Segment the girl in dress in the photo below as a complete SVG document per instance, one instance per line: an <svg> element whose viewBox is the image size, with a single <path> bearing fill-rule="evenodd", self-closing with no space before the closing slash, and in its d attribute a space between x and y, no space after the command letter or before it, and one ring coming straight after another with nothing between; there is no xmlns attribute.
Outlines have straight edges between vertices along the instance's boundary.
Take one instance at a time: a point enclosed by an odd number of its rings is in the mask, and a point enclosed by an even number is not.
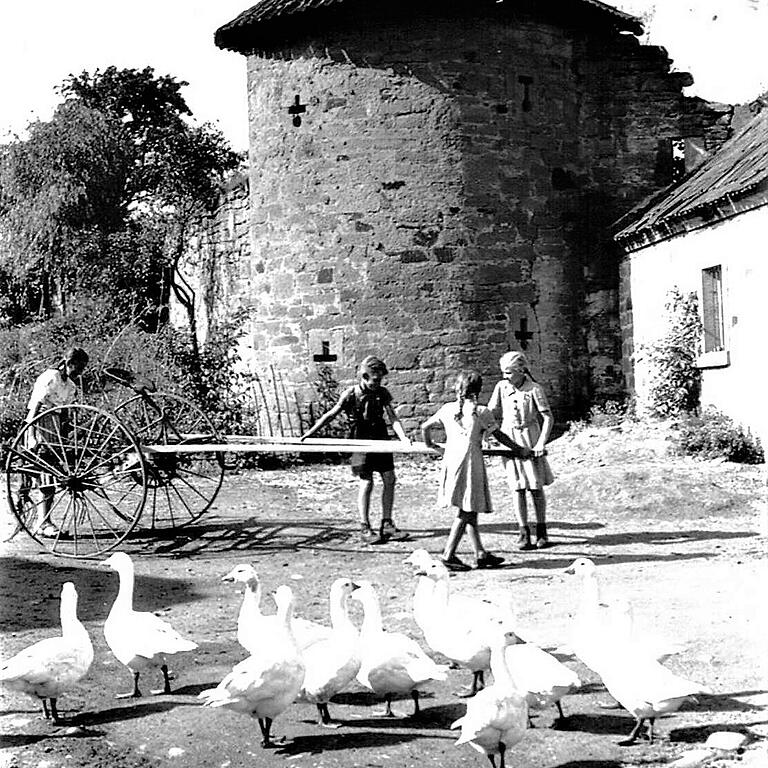
<svg viewBox="0 0 768 768"><path fill-rule="evenodd" d="M478 524L478 514L492 512L492 507L484 458L482 452L482 442L485 436L490 434L521 458L531 453L500 431L491 411L477 402L482 388L482 377L475 371L466 371L459 374L455 386L457 400L444 405L431 417L422 424L421 430L425 444L443 453L438 499L440 505L457 507L457 511L443 552L442 561L451 571L469 570L470 566L456 557L456 549L466 529L475 555L476 568L497 567L504 559L485 550L481 542ZM444 449L432 441L431 430L440 423L447 435Z"/></svg>
<svg viewBox="0 0 768 768"><path fill-rule="evenodd" d="M544 486L551 484L554 478L546 457L545 446L550 435L554 421L544 390L532 377L527 359L521 351L511 351L502 356L499 361L503 378L494 389L488 407L497 418L501 417L501 431L517 443L532 450L529 458L512 457L503 459L509 486L513 494L514 509L520 528L518 548L522 550L532 549L530 529L528 523L527 492L531 497L536 517L536 548L544 548L549 546L546 523L546 503Z"/></svg>

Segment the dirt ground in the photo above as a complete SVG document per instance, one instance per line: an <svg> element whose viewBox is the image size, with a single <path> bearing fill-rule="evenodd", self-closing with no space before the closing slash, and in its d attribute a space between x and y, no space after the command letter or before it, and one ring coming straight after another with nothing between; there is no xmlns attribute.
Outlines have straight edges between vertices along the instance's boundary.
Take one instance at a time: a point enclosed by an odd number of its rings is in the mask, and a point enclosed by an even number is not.
<svg viewBox="0 0 768 768"><path fill-rule="evenodd" d="M110 655L101 629L117 590L117 575L93 561L56 559L21 535L0 548L0 641L3 658L57 631L60 583L74 580L80 595L80 614L94 641L95 659L89 675L58 704L71 721L57 728L41 719L38 704L18 693L0 690L0 766L47 768L84 765L117 768L181 766L227 768L256 765L333 766L480 766L488 763L467 745L457 747L450 725L466 707L452 692L470 679L463 670L423 689L423 717L389 720L376 717L377 701L360 687L335 698L330 711L346 724L335 731L316 726L314 706L297 703L275 721L274 730L283 740L275 750L262 750L256 722L229 711L202 709L195 696L215 684L245 655L234 639L241 592L220 578L237 563L252 562L269 592L283 582L295 588L299 615L326 622L328 585L339 575L371 579L379 590L386 627L403 631L424 642L410 612L414 581L402 561L414 547L440 552L451 514L434 506L437 463L428 457L399 460L396 523L411 532L411 542L366 546L357 542L354 508L355 484L346 466L318 465L228 475L215 507L196 525L160 539L136 538L126 549L137 563L136 608L158 612L200 647L174 660L174 695L116 701L114 695L130 688L130 674ZM670 457L663 427L631 427L569 432L551 445L550 458L558 479L549 491L552 549L519 554L514 547L514 528L498 460L489 462L496 512L483 520L486 546L509 559L507 568L453 575L451 588L514 604L527 637L549 649L565 644L579 586L561 571L581 554L596 560L606 591L630 597L638 624L686 643L685 651L666 662L671 669L711 687L714 691L657 722L657 742L618 746L634 722L628 712L600 707L608 698L595 676L577 661L567 662L583 676L583 688L562 702L568 719L563 728L551 729L555 710L540 712L527 736L508 753L508 765L523 768L574 768L664 764L700 746L716 730L739 731L751 739L743 755L711 757L718 764L766 765L768 687L765 548L768 529L764 468ZM407 716L413 704L398 700L397 709ZM0 528L4 538L12 527L6 513Z"/></svg>

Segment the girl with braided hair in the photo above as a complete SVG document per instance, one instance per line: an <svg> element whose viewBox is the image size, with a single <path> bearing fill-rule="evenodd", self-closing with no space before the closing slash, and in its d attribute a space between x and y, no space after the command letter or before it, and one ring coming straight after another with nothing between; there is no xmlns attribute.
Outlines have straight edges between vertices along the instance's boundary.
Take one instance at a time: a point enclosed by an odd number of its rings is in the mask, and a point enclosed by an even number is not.
<svg viewBox="0 0 768 768"><path fill-rule="evenodd" d="M478 515L493 511L482 447L484 436L491 435L517 455L527 456L530 452L516 444L499 430L493 415L489 409L477 403L482 387L482 377L476 371L463 371L458 376L455 384L456 400L443 406L421 426L424 443L442 453L438 503L444 506L456 507L457 511L443 552L442 561L450 571L467 571L471 567L457 557L456 550L466 530L475 556L475 567L480 569L499 566L504 559L485 550L480 539ZM432 429L439 424L447 434L444 448L432 440Z"/></svg>

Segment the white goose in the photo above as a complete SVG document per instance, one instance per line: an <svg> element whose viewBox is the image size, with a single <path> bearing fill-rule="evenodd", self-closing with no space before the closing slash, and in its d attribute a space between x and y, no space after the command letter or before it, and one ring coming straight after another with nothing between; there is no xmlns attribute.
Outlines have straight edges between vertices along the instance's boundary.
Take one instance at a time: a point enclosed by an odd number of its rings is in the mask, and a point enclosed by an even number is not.
<svg viewBox="0 0 768 768"><path fill-rule="evenodd" d="M621 705L635 716L636 722L628 738L619 743L623 745L633 744L647 719L648 725L646 736L649 742L653 742L653 728L656 716L677 711L685 700L703 693L711 693L710 688L676 675L657 661L649 657L638 656L633 647L616 647L601 666L600 675L608 691Z"/></svg>
<svg viewBox="0 0 768 768"><path fill-rule="evenodd" d="M60 722L56 703L59 696L71 688L86 675L93 660L93 647L87 631L77 617L78 595L73 582L65 582L62 587L60 603L61 636L38 641L20 652L0 666L0 681L14 690L18 690L41 700L45 717L51 717L54 723Z"/></svg>
<svg viewBox="0 0 768 768"><path fill-rule="evenodd" d="M452 724L451 728L462 728L457 744L469 743L473 748L487 756L492 766L496 767L495 756L499 755L501 768L505 768L505 755L507 748L521 741L529 724L528 706L525 698L517 689L507 664L505 650L519 640L514 632L499 625L491 639L491 667L494 683L480 691L468 701L465 715Z"/></svg>
<svg viewBox="0 0 768 768"><path fill-rule="evenodd" d="M617 615L610 606L602 601L601 589L596 567L593 561L587 558L582 557L576 559L564 572L581 578L581 590L572 625L570 646L573 653L588 667L593 671L600 674L599 668L619 639L617 632Z"/></svg>
<svg viewBox="0 0 768 768"><path fill-rule="evenodd" d="M339 725L332 720L328 708L328 704L332 697L343 690L356 676L361 666L360 643L360 634L350 619L348 609L348 599L359 586L347 578L339 578L333 582L330 592L330 607L331 631L328 636L311 643L301 649L306 668L306 673L300 695L302 699L316 704L319 717L318 724L328 727L335 727Z"/></svg>
<svg viewBox="0 0 768 768"><path fill-rule="evenodd" d="M649 646L631 635L632 626L626 615L621 616L621 605L626 612L627 603L618 601L611 611L607 613L600 601L600 588L594 563L586 558L579 558L565 571L582 576L582 595L575 622L573 643L575 652L584 663L599 674L608 691L621 705L635 716L636 723L628 738L620 744L631 744L637 739L644 724L648 720L647 739L652 742L655 719L658 715L676 711L686 699L701 693L711 693L707 687L676 675L660 663L649 650Z"/></svg>
<svg viewBox="0 0 768 768"><path fill-rule="evenodd" d="M488 642L488 628L493 622L483 619L479 619L470 611L462 610L452 603L449 586L449 572L440 561L429 558L414 572L418 579L413 603L414 617L424 636L427 644L434 651L441 654L458 666L468 669L473 673L472 685L467 695L471 696L484 686L484 672L490 668L490 648Z"/></svg>
<svg viewBox="0 0 768 768"><path fill-rule="evenodd" d="M270 632L269 628L276 619L275 614L264 614L261 610L262 585L256 571L250 564L241 564L236 566L221 579L225 581L245 584L243 599L238 616L237 627L237 641L249 653L255 653L260 647L262 632ZM293 631L300 648L321 639L327 639L331 632L330 628L318 623L294 616L293 621Z"/></svg>
<svg viewBox="0 0 768 768"><path fill-rule="evenodd" d="M386 703L384 717L392 717L391 700L393 694L410 693L414 702L414 717L420 712L417 686L430 680L446 680L448 666L437 664L425 654L414 640L400 632L388 632L383 629L379 601L372 584L364 582L352 593L352 599L363 603L364 617L360 634L361 646L361 666L357 677L358 681L375 693L384 697Z"/></svg>
<svg viewBox="0 0 768 768"><path fill-rule="evenodd" d="M291 626L293 606L293 593L289 586L283 585L276 590L277 618L262 635L258 651L235 666L216 688L206 690L198 694L205 706L226 708L258 718L262 736L262 746L267 747L272 745L270 733L273 719L285 710L297 697L304 681L305 665L295 640Z"/></svg>
<svg viewBox="0 0 768 768"><path fill-rule="evenodd" d="M564 572L581 577L581 592L573 624L571 641L572 649L576 656L591 669L600 674L599 667L612 647L619 645L627 651L632 649L637 656L661 661L670 656L681 652L686 645L682 643L673 643L646 632L640 634L635 627L632 605L627 599L620 596L613 596L608 603L604 599L596 565L591 559L582 557L575 560Z"/></svg>
<svg viewBox="0 0 768 768"><path fill-rule="evenodd" d="M525 697L530 708L541 709L553 705L557 708L560 719L565 719L560 699L578 689L581 683L579 676L549 653L531 643L516 643L506 648L506 661L517 688Z"/></svg>
<svg viewBox="0 0 768 768"><path fill-rule="evenodd" d="M133 599L135 575L133 561L126 553L118 552L113 554L102 563L117 572L119 577L119 590L104 626L104 634L107 644L114 655L133 674L133 691L117 695L117 699L142 696L138 683L142 670L159 668L163 675L164 685L162 689L153 693L171 694L171 689L167 663L167 658L177 653L197 649L197 644L184 638L168 623L149 612L138 612L133 609Z"/></svg>
<svg viewBox="0 0 768 768"><path fill-rule="evenodd" d="M512 615L489 600L451 591L449 595L450 607L467 616L471 616L477 620L489 621L493 623L500 621L507 621L515 619ZM418 569L426 566L433 562L441 563L424 549L418 549L413 551L405 561Z"/></svg>
<svg viewBox="0 0 768 768"><path fill-rule="evenodd" d="M239 564L222 577L222 581L240 583L244 585L243 600L239 611L237 623L237 639L239 644L251 654L257 646L261 630L261 622L265 618L261 611L262 586L257 573L250 564Z"/></svg>

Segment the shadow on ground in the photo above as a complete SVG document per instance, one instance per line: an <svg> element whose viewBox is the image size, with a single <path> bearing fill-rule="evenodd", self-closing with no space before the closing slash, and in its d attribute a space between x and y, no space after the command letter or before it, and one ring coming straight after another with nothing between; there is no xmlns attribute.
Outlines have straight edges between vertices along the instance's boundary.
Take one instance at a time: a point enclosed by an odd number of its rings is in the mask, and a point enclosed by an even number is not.
<svg viewBox="0 0 768 768"><path fill-rule="evenodd" d="M104 620L104 605L110 605L117 593L118 585L117 574L94 563L84 563L58 559L44 560L13 556L0 557L0 619L6 632L15 632L33 629L61 627L59 614L61 586L65 581L73 581L79 593L78 616L84 622ZM190 580L136 574L135 610L149 610L157 608L155 595L162 594L164 605L191 602L199 597ZM13 609L10 595L27 595L24 610ZM143 599L156 602L143 605Z"/></svg>

